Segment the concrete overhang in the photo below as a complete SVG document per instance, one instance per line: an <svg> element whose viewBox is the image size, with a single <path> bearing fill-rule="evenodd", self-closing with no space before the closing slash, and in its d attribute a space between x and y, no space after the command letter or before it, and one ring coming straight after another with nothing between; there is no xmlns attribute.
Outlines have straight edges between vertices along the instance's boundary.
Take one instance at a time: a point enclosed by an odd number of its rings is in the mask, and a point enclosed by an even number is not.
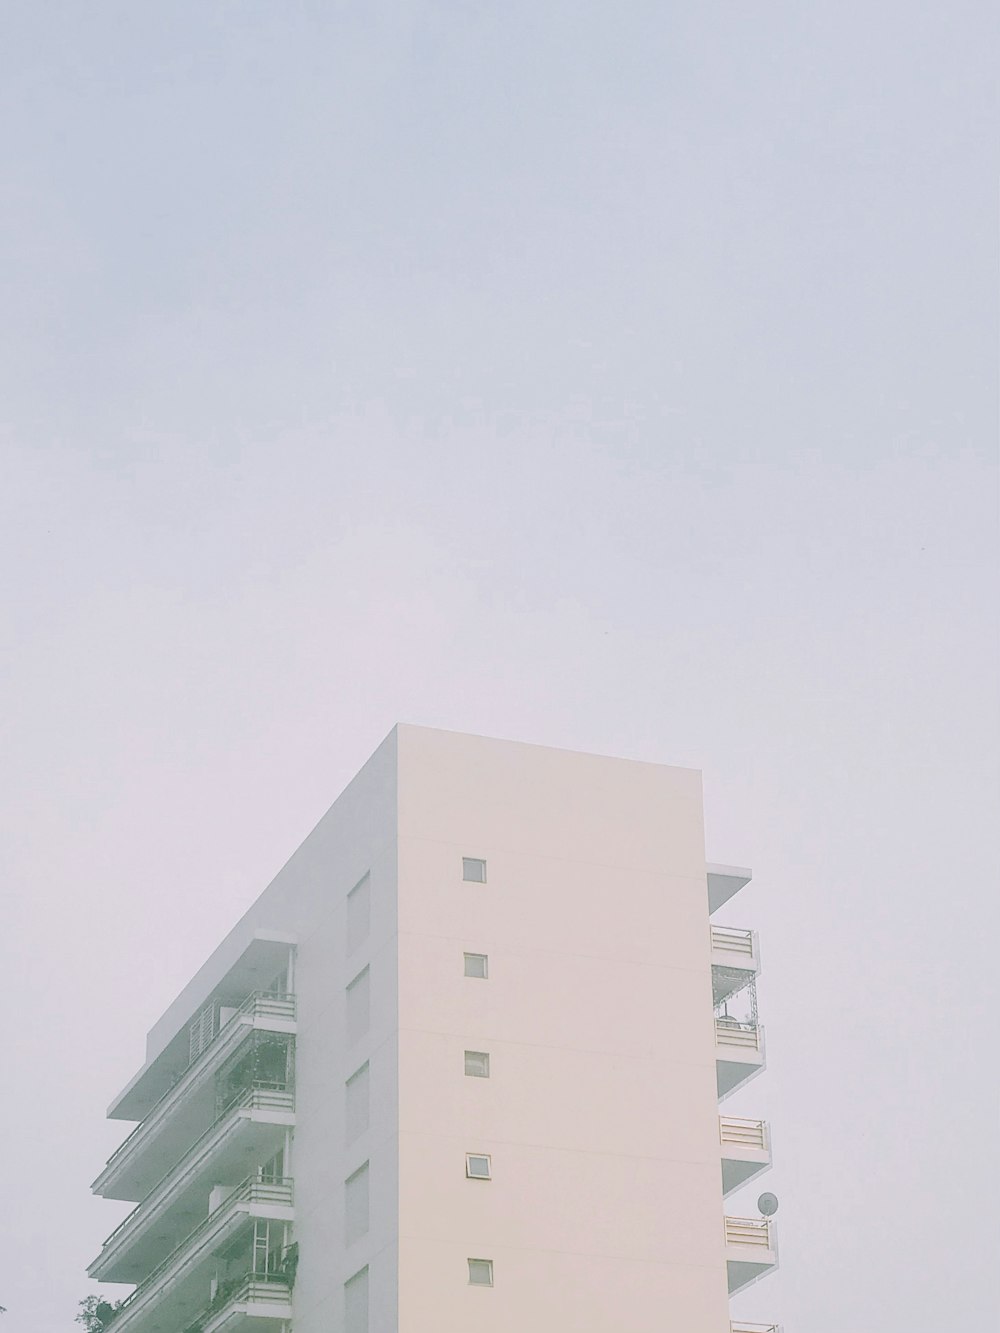
<svg viewBox="0 0 1000 1333"><path fill-rule="evenodd" d="M752 877L752 871L747 868L714 864L708 864L706 868L710 915L714 913L750 881Z"/></svg>
<svg viewBox="0 0 1000 1333"><path fill-rule="evenodd" d="M175 1082L188 1065L190 1052L188 1026L205 1003L217 998L223 1006L238 1007L254 991L266 989L286 964L290 947L296 943L295 938L286 933L256 928L249 940L227 965L219 950L149 1032L146 1063L109 1106L107 1118L141 1121Z"/></svg>

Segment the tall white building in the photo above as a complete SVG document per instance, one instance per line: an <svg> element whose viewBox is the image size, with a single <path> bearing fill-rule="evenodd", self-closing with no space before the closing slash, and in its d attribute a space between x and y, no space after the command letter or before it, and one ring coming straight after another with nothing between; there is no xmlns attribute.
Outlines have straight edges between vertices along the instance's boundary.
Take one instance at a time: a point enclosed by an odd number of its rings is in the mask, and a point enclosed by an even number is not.
<svg viewBox="0 0 1000 1333"><path fill-rule="evenodd" d="M137 1202L88 1270L101 1281L137 1284L107 1326L115 1333L511 1333L730 1333L729 1295L776 1265L773 1223L727 1216L724 1195L770 1165L767 1126L720 1115L720 1100L764 1068L753 983L759 960L753 931L712 926L709 915L749 880L749 871L705 864L700 774L694 771L407 726L396 727L299 849L149 1032L145 1065L112 1103L109 1116L137 1123L93 1185L98 1195Z"/></svg>

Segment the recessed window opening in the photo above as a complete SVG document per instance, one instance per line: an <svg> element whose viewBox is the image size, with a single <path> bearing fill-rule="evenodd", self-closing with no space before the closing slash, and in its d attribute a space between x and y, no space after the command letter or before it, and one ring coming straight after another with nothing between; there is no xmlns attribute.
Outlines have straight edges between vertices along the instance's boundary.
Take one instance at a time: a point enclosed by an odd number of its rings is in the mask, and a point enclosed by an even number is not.
<svg viewBox="0 0 1000 1333"><path fill-rule="evenodd" d="M347 935L346 946L348 955L352 954L369 936L370 928L370 877L367 873L351 890L347 897Z"/></svg>
<svg viewBox="0 0 1000 1333"><path fill-rule="evenodd" d="M370 1021L370 977L369 968L367 967L347 986L346 999L347 1033L349 1044L353 1044L368 1032Z"/></svg>
<svg viewBox="0 0 1000 1333"><path fill-rule="evenodd" d="M488 1259L468 1258L469 1285L493 1286L493 1261Z"/></svg>
<svg viewBox="0 0 1000 1333"><path fill-rule="evenodd" d="M464 1054L465 1075L472 1077L486 1078L490 1077L490 1053L466 1050Z"/></svg>
<svg viewBox="0 0 1000 1333"><path fill-rule="evenodd" d="M345 1128L346 1142L350 1144L369 1128L370 1106L370 1084L369 1065L367 1061L345 1084Z"/></svg>
<svg viewBox="0 0 1000 1333"><path fill-rule="evenodd" d="M468 1179L491 1180L491 1160L490 1155L469 1153L466 1157L466 1175Z"/></svg>
<svg viewBox="0 0 1000 1333"><path fill-rule="evenodd" d="M464 975L471 978L488 979L488 955L482 954L465 952L464 957Z"/></svg>
<svg viewBox="0 0 1000 1333"><path fill-rule="evenodd" d="M344 1286L345 1319L344 1323L345 1333L368 1333L369 1326L368 1311L368 1270L367 1266L347 1281Z"/></svg>
<svg viewBox="0 0 1000 1333"><path fill-rule="evenodd" d="M483 859L463 857L463 880L467 882L486 883L486 861Z"/></svg>
<svg viewBox="0 0 1000 1333"><path fill-rule="evenodd" d="M345 1243L351 1245L369 1230L369 1165L366 1161L363 1166L351 1175L345 1183Z"/></svg>

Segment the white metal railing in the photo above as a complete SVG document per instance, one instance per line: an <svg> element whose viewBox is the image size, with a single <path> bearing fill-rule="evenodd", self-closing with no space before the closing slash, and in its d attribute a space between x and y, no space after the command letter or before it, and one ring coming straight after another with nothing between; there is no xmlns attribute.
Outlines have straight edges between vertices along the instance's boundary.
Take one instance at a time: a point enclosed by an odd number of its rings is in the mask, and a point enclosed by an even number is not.
<svg viewBox="0 0 1000 1333"><path fill-rule="evenodd" d="M768 1149L768 1134L767 1125L764 1120L757 1120L720 1116L719 1121L720 1143L763 1150Z"/></svg>
<svg viewBox="0 0 1000 1333"><path fill-rule="evenodd" d="M200 1328L203 1333L208 1333L227 1324L232 1315L234 1305L288 1305L291 1300L291 1287L287 1278L278 1274L250 1274L241 1282L234 1284L232 1289L219 1294L195 1320L191 1327Z"/></svg>
<svg viewBox="0 0 1000 1333"><path fill-rule="evenodd" d="M289 1298L289 1290L287 1282L263 1278L251 1278L236 1298L239 1301L249 1303L286 1303Z"/></svg>
<svg viewBox="0 0 1000 1333"><path fill-rule="evenodd" d="M737 953L746 955L752 958L754 954L754 943L753 932L748 929L730 928L712 925L710 926L712 948L729 953Z"/></svg>
<svg viewBox="0 0 1000 1333"><path fill-rule="evenodd" d="M296 1017L296 1000L294 995L281 995L256 992L247 997L241 1006L233 1012L212 1040L202 1048L179 1076L176 1082L159 1099L140 1122L107 1159L105 1170L117 1160L168 1102L182 1096L195 1070L204 1065L212 1053L220 1049L236 1030L236 1024L251 1025L258 1018L294 1022Z"/></svg>
<svg viewBox="0 0 1000 1333"><path fill-rule="evenodd" d="M716 1045L758 1050L762 1048L763 1029L758 1025L738 1022L737 1020L725 1018L715 1018Z"/></svg>
<svg viewBox="0 0 1000 1333"><path fill-rule="evenodd" d="M294 994L263 992L253 994L241 1007L241 1011L249 1006L252 1010L254 1017L267 1017L294 1021L296 1016L296 998Z"/></svg>
<svg viewBox="0 0 1000 1333"><path fill-rule="evenodd" d="M105 1240L102 1247L102 1256L122 1234L127 1229L131 1229L141 1218L150 1213L168 1183L185 1175L201 1156L208 1142L226 1121L237 1118L241 1110L273 1110L289 1112L295 1109L294 1093L286 1089L280 1089L274 1085L253 1085L239 1092L178 1162L174 1164Z"/></svg>
<svg viewBox="0 0 1000 1333"><path fill-rule="evenodd" d="M769 1219L750 1219L726 1216L724 1220L725 1226L725 1240L727 1245L737 1245L769 1250L774 1248L772 1241L772 1224Z"/></svg>
<svg viewBox="0 0 1000 1333"><path fill-rule="evenodd" d="M199 1223L143 1280L116 1310L112 1323L117 1324L122 1315L153 1290L160 1279L183 1258L184 1254L196 1241L220 1222L241 1203L270 1205L290 1208L293 1203L293 1181L288 1178L262 1178L250 1177L242 1182L219 1206Z"/></svg>

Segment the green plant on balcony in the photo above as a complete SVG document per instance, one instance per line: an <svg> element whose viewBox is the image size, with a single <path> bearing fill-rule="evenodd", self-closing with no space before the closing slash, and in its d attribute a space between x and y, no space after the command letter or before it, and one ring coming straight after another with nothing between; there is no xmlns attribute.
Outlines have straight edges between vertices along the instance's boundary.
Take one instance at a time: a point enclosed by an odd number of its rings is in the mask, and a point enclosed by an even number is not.
<svg viewBox="0 0 1000 1333"><path fill-rule="evenodd" d="M102 1333L109 1327L124 1301L109 1302L98 1296L90 1296L79 1302L79 1311L74 1321L82 1325L87 1333Z"/></svg>
<svg viewBox="0 0 1000 1333"><path fill-rule="evenodd" d="M220 1110L230 1105L244 1092L256 1086L284 1089L290 1083L290 1065L291 1043L284 1033L256 1032L248 1049L244 1050L226 1067L219 1072L216 1085L217 1104Z"/></svg>
<svg viewBox="0 0 1000 1333"><path fill-rule="evenodd" d="M292 1242L285 1250L281 1260L279 1271L280 1276L287 1284L289 1290L293 1290L298 1263L299 1248L297 1242Z"/></svg>
<svg viewBox="0 0 1000 1333"><path fill-rule="evenodd" d="M244 1272L221 1281L218 1285L214 1296L195 1321L184 1329L182 1333L201 1333L206 1323L240 1293L241 1289L254 1280L283 1281L291 1288L294 1275L294 1265L291 1271L291 1277L287 1274L283 1263L281 1273L256 1273L252 1270Z"/></svg>

